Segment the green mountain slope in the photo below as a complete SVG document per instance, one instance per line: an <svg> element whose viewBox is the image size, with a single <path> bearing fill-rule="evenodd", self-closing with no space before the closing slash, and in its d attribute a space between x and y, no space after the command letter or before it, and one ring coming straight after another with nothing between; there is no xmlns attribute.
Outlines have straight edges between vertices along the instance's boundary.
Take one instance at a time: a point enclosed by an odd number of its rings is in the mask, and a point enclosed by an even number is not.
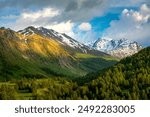
<svg viewBox="0 0 150 117"><path fill-rule="evenodd" d="M86 95L89 99L150 99L150 47L149 47L142 50L138 53L134 55L131 57L126 58L122 60L116 65L115 65L109 69L104 70L106 71L101 71L94 75L93 73L90 77L89 75L88 77L96 80L92 80L89 84L85 85L86 87L87 92Z"/></svg>
<svg viewBox="0 0 150 117"><path fill-rule="evenodd" d="M130 57L124 59L115 65L109 68L103 69L96 73L91 73L77 80L77 82L60 78L48 79L25 79L19 80L3 83L0 84L0 99L129 99L150 99L150 47L149 47L142 50L138 53ZM78 56L83 57L82 55L78 55ZM85 55L88 56L90 55Z"/></svg>
<svg viewBox="0 0 150 117"><path fill-rule="evenodd" d="M89 72L96 70L102 69L112 65L116 63L116 60L111 57L108 55L94 50L93 54L91 53L89 57L88 55L90 54L83 53L79 50L73 49L66 45L60 43L58 39L54 37L49 37L45 36L38 32L38 30L33 27L32 28L36 33L27 35L16 32L9 29L1 28L0 31L0 80L3 81L7 80L6 81L14 79L31 78L36 78L57 77L63 77L71 79L87 74ZM77 55L82 54L82 57ZM109 60L106 58L110 58ZM98 54L95 53L97 52ZM96 61L96 66L95 64Z"/></svg>

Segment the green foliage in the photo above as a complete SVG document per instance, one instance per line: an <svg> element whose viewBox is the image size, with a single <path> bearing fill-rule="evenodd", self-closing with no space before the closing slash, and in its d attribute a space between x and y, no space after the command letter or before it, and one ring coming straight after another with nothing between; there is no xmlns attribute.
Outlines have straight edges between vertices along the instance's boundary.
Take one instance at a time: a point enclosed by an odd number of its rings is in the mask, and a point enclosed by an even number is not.
<svg viewBox="0 0 150 117"><path fill-rule="evenodd" d="M16 88L13 86L10 87L9 85L5 84L3 85L1 85L0 88L0 100L12 100L17 99L17 95Z"/></svg>
<svg viewBox="0 0 150 117"><path fill-rule="evenodd" d="M124 99L131 100L138 100L136 99L145 100L150 99L150 47L147 48L142 50L138 53L130 57L125 58L115 65L109 68L98 71L99 72L89 74L83 77L81 77L77 80L66 80L65 76L59 77L60 76L41 79L28 79L14 80L9 83L9 85L8 82L0 84L0 99L26 99L51 100L74 99L81 99L85 100L89 99L100 100L104 99L108 100L109 99L116 100L120 99L120 100Z"/></svg>

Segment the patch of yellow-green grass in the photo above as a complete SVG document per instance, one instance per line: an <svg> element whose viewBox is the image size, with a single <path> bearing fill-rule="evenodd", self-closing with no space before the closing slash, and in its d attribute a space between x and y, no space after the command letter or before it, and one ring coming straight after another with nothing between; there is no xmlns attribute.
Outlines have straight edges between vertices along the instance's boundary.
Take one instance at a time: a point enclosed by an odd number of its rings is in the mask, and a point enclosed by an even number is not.
<svg viewBox="0 0 150 117"><path fill-rule="evenodd" d="M120 59L118 58L113 57L109 56L105 57L99 57L109 61L113 60L116 61L120 61Z"/></svg>
<svg viewBox="0 0 150 117"><path fill-rule="evenodd" d="M76 53L75 57L76 56L78 58L99 58L99 56L88 54L80 53Z"/></svg>
<svg viewBox="0 0 150 117"><path fill-rule="evenodd" d="M39 88L41 89L37 89L37 93L38 95L42 95L44 91L45 92L48 92L48 88Z"/></svg>
<svg viewBox="0 0 150 117"><path fill-rule="evenodd" d="M11 86L15 86L17 84L10 82L0 82L0 86L5 85Z"/></svg>
<svg viewBox="0 0 150 117"><path fill-rule="evenodd" d="M114 57L108 56L98 56L89 54L81 53L76 53L76 57L80 59L93 58L99 58L104 59L110 61L114 60L115 61L119 61L119 59Z"/></svg>

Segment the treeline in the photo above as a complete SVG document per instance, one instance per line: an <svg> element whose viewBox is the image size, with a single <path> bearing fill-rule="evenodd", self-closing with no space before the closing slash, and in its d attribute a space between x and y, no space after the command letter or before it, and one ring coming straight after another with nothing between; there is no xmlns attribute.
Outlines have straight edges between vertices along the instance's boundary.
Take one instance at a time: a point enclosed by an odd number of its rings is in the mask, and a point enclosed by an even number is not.
<svg viewBox="0 0 150 117"><path fill-rule="evenodd" d="M33 99L37 100L38 99L42 100L44 99L48 100L55 99L53 100L72 99L70 100L78 99L82 99L86 100L87 99L91 100L92 99L97 100L108 99L125 99L129 100L131 99L135 100L140 99L147 100L145 99L150 99L150 47L147 48L142 50L138 53L132 56L133 57L128 57L122 60L117 64L112 67L96 73L89 74L79 80L75 81L70 81L63 79L65 78L42 79L25 79L13 81L12 82L8 84L4 84L0 85L0 99ZM29 94L27 95L24 94Z"/></svg>

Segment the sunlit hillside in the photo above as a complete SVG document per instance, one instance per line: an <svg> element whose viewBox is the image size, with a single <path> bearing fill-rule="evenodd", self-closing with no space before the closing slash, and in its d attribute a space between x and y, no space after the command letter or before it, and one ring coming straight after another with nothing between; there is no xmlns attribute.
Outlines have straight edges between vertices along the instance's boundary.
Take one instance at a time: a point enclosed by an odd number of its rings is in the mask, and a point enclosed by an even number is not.
<svg viewBox="0 0 150 117"><path fill-rule="evenodd" d="M28 35L22 34L9 29L1 28L0 31L0 45L1 43L0 50L0 65L1 63L0 72L0 79L3 80L17 79L26 78L43 78L51 76L55 77L56 76L71 78L71 79L74 78L85 75L89 72L96 70L102 69L106 67L108 67L116 63L116 59L115 59L110 56L106 54L98 55L94 55L88 56L90 55L85 53L82 55L86 57L83 57L77 56L77 53L82 54L82 52L61 43L57 38L53 37L47 37L41 34L36 33ZM107 57L113 58L111 60L107 60ZM94 67L95 63L95 61L97 65ZM95 57L90 57L92 56L97 56Z"/></svg>

